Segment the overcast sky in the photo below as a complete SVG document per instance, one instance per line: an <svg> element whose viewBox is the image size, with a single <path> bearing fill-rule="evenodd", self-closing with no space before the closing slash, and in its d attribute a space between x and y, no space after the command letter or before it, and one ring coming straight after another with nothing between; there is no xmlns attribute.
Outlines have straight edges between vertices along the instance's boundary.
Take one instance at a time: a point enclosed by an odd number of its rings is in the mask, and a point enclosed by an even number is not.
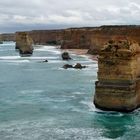
<svg viewBox="0 0 140 140"><path fill-rule="evenodd" d="M136 25L140 24L140 0L0 0L0 32L13 32L21 30L43 29L62 28L72 27L89 26L93 26L121 24L136 24Z"/></svg>

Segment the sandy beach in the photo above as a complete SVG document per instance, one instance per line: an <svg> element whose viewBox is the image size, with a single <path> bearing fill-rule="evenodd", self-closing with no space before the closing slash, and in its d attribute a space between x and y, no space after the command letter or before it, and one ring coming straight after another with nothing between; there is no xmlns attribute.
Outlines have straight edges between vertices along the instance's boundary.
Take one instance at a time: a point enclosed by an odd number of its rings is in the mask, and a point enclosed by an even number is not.
<svg viewBox="0 0 140 140"><path fill-rule="evenodd" d="M79 55L85 55L89 57L91 59L95 61L98 61L98 55L92 55L87 53L88 51L88 49L62 49L63 53L65 51L71 53L73 53Z"/></svg>

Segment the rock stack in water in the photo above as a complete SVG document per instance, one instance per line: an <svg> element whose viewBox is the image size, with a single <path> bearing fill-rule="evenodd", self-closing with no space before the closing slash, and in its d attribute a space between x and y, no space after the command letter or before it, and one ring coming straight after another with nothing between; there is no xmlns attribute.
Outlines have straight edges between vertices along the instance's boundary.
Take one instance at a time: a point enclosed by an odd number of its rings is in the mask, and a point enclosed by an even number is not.
<svg viewBox="0 0 140 140"><path fill-rule="evenodd" d="M62 59L65 60L71 60L71 58L68 52L63 52L62 55Z"/></svg>
<svg viewBox="0 0 140 140"><path fill-rule="evenodd" d="M33 46L32 48L33 40L31 38L31 36L30 38L26 32L19 32L17 33L16 34L16 49L20 49L19 50L20 55L24 57L29 56L31 56L33 52Z"/></svg>
<svg viewBox="0 0 140 140"><path fill-rule="evenodd" d="M101 109L104 110L117 111L124 112L128 112L132 111L137 108L140 107L140 48L139 44L136 43L131 41L125 40L120 40L116 41L110 40L104 47L100 52L99 57L98 68L99 66L98 75L98 80L96 83L96 92L94 98L94 103L96 107Z"/></svg>

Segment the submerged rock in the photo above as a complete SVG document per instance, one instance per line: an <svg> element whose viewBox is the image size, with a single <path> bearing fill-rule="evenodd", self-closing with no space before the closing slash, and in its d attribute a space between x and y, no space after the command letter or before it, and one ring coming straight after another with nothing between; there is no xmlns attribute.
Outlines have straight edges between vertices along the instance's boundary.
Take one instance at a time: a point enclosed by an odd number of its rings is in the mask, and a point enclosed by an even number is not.
<svg viewBox="0 0 140 140"><path fill-rule="evenodd" d="M16 34L16 49L18 49L20 54L22 57L31 56L33 52L33 46L32 48L33 40L31 38L31 36L30 38L26 32L19 32L17 33Z"/></svg>
<svg viewBox="0 0 140 140"><path fill-rule="evenodd" d="M46 60L42 61L44 62L48 62L47 58Z"/></svg>
<svg viewBox="0 0 140 140"><path fill-rule="evenodd" d="M70 60L71 58L68 52L64 52L63 54L62 52L62 59L65 60Z"/></svg>
<svg viewBox="0 0 140 140"><path fill-rule="evenodd" d="M82 69L87 67L85 66L83 66L79 63L77 63L73 68L78 69Z"/></svg>
<svg viewBox="0 0 140 140"><path fill-rule="evenodd" d="M63 67L64 69L73 68L73 66L68 64L65 64Z"/></svg>
<svg viewBox="0 0 140 140"><path fill-rule="evenodd" d="M87 67L85 66L83 66L79 63L78 62L75 66L67 64L66 64L62 67L65 69L71 68L78 69L82 69Z"/></svg>

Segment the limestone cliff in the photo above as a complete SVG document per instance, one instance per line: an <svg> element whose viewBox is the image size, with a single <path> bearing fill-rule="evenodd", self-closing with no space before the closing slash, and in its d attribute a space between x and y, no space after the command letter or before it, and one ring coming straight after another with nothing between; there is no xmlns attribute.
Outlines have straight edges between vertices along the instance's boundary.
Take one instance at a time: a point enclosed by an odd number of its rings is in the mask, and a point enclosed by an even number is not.
<svg viewBox="0 0 140 140"><path fill-rule="evenodd" d="M0 34L0 41L15 41L15 34L13 33L8 33L4 34Z"/></svg>
<svg viewBox="0 0 140 140"><path fill-rule="evenodd" d="M68 29L64 30L63 35L63 37L61 47L63 49L89 49L90 47L90 32L89 30L85 28L78 29L74 28L76 29Z"/></svg>
<svg viewBox="0 0 140 140"><path fill-rule="evenodd" d="M46 45L46 44L51 45L61 45L63 33L63 30L35 30L27 32L28 34L33 40L35 44Z"/></svg>
<svg viewBox="0 0 140 140"><path fill-rule="evenodd" d="M23 56L28 56L32 55L33 51L33 46L32 48L33 42L32 38L28 36L26 32L19 32L17 33L16 34L16 49L19 49L20 55Z"/></svg>
<svg viewBox="0 0 140 140"><path fill-rule="evenodd" d="M126 39L135 41L139 43L140 43L140 26L102 26L100 27L93 27L73 28L58 30L35 30L26 32L32 39L33 40L35 44L61 45L61 48L64 49L89 49L88 53L93 54L98 54L101 49L107 41L112 39L115 40Z"/></svg>
<svg viewBox="0 0 140 140"><path fill-rule="evenodd" d="M139 79L140 73L140 65L139 67L140 59L140 48L139 44L131 41L126 40L122 40L116 41L110 40L101 50L99 54L99 58L98 65L99 68L98 73L98 80L96 83L96 91L94 100L95 106L104 110L122 111L127 112L131 111L140 106L140 77Z"/></svg>
<svg viewBox="0 0 140 140"><path fill-rule="evenodd" d="M88 29L81 28L83 29L75 28L74 29L70 29L54 30L36 30L27 32L30 37L32 38L35 44L40 44L47 45L45 44L52 45L61 45L61 48L64 49L69 49L73 48L78 49L89 49L90 45L90 36L89 38L90 33L86 30Z"/></svg>
<svg viewBox="0 0 140 140"><path fill-rule="evenodd" d="M90 32L92 32L91 35L91 43L90 47L89 52L93 54L97 52L97 54L100 50L108 40L113 40L111 39L115 40L126 39L135 41L139 43L140 43L140 26L103 26L93 29L91 29Z"/></svg>
<svg viewBox="0 0 140 140"><path fill-rule="evenodd" d="M61 48L64 49L89 49L88 53L94 54L98 54L98 53L105 43L109 40L113 39L117 40L122 39L126 39L133 40L139 43L140 43L140 26L103 26L99 27L93 27L87 28L89 27L77 28L73 28L58 30L39 30L29 31L28 33L31 37L33 40L35 44L46 44L61 45Z"/></svg>

